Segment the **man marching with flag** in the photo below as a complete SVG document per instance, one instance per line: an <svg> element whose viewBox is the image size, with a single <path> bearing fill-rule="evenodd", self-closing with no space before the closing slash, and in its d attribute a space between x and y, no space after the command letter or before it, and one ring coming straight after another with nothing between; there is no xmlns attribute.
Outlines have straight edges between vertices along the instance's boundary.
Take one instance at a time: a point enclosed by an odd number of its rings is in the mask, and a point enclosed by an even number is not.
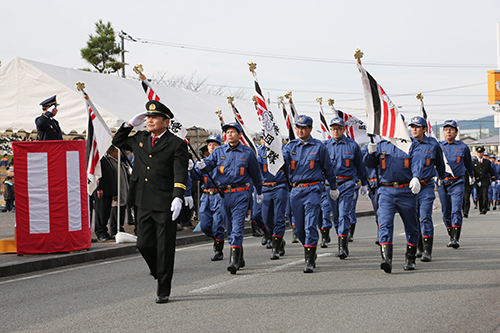
<svg viewBox="0 0 500 333"><path fill-rule="evenodd" d="M380 267L387 273L392 273L394 214L398 211L404 223L407 241L406 260L403 270L414 270L419 233L419 227L417 217L417 195L420 190L421 165L417 159L412 157L409 153L411 142L403 119L395 106L382 88L375 80L361 65L362 52L358 49L355 54L357 65L361 75L368 115L368 134L377 134L383 138L379 143L368 143L368 154L364 156L364 161L367 167L380 169L379 182L380 187L378 215L379 229L379 238L382 260Z"/></svg>

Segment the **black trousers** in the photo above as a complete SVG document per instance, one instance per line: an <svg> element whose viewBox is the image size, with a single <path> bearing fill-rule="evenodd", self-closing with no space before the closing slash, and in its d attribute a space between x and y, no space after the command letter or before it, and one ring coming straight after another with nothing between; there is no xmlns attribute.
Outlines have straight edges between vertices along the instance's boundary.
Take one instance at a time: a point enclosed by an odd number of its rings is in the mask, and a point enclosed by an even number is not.
<svg viewBox="0 0 500 333"><path fill-rule="evenodd" d="M110 221L109 220L110 228L110 234L111 236L116 235L117 231L117 222L116 224L117 218L117 206L113 206L111 210ZM120 207L120 232L124 232L124 227L123 229L125 218L126 211L126 207L125 205Z"/></svg>
<svg viewBox="0 0 500 333"><path fill-rule="evenodd" d="M488 198L489 182L482 182L482 186L480 187L476 187L477 194L479 205L479 210L482 211L486 211L488 208Z"/></svg>
<svg viewBox="0 0 500 333"><path fill-rule="evenodd" d="M148 266L152 275L158 280L158 287L157 296L169 296L171 291L171 281L173 276L176 238L176 223L172 221L172 211L157 211L142 209L139 206L137 216L137 246Z"/></svg>
<svg viewBox="0 0 500 333"><path fill-rule="evenodd" d="M108 196L104 195L99 199L95 194L95 206L94 204L95 212L95 233L97 237L102 236L108 234L107 224L110 217L112 201L113 196Z"/></svg>
<svg viewBox="0 0 500 333"><path fill-rule="evenodd" d="M466 179L464 185L464 196L463 205L462 209L464 214L469 214L470 206L470 202L471 194L474 185L470 185L470 184L467 178Z"/></svg>

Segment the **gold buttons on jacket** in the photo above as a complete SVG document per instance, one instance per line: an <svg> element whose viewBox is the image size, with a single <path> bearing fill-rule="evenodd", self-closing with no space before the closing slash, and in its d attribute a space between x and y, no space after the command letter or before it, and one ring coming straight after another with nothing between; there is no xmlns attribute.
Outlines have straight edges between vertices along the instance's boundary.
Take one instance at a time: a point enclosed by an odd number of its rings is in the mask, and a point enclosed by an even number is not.
<svg viewBox="0 0 500 333"><path fill-rule="evenodd" d="M146 177L145 179L146 183L148 180Z"/></svg>
<svg viewBox="0 0 500 333"><path fill-rule="evenodd" d="M147 170L151 169L149 168L151 167L147 166Z"/></svg>
<svg viewBox="0 0 500 333"><path fill-rule="evenodd" d="M152 158L152 155L149 155L149 158Z"/></svg>

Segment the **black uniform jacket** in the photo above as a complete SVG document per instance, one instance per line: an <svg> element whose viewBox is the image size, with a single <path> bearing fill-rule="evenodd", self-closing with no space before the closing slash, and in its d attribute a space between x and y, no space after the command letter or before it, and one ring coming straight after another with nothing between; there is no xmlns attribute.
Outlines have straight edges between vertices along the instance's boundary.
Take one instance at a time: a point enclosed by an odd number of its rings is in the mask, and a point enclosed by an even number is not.
<svg viewBox="0 0 500 333"><path fill-rule="evenodd" d="M495 181L495 172L489 160L485 158L483 158L482 164L481 162L480 164L478 159L473 160L474 168L474 174L476 182L481 182L485 185L489 184L490 178Z"/></svg>
<svg viewBox="0 0 500 333"><path fill-rule="evenodd" d="M43 113L42 115L36 118L35 121L39 138L41 141L54 140L62 140L62 133L58 121L52 118L52 119Z"/></svg>
<svg viewBox="0 0 500 333"><path fill-rule="evenodd" d="M115 172L107 156L105 156L100 159L102 176L99 180L99 184L95 190L103 190L103 195L110 196L117 196L117 183L115 177Z"/></svg>
<svg viewBox="0 0 500 333"><path fill-rule="evenodd" d="M176 136L167 130L164 134L156 143L153 148L151 144L151 134L146 131L139 131L133 136L128 136L133 128L122 125L115 135L112 142L117 147L134 152L134 166L132 174L130 178L130 186L128 202L134 204L140 208L158 211L170 211L170 204L173 197L178 197L183 199L188 177L188 163L189 155L186 142Z"/></svg>

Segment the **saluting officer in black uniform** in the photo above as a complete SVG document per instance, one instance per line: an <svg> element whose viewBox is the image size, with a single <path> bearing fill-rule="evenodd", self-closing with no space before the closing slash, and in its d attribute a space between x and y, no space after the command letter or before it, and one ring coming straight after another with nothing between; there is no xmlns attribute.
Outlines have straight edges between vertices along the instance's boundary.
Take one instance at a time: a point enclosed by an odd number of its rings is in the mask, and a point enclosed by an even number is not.
<svg viewBox="0 0 500 333"><path fill-rule="evenodd" d="M475 181L479 204L480 214L486 214L488 207L488 194L490 179L495 180L495 171L492 166L490 161L488 158L484 158L484 154L485 150L484 147L477 147L476 150L478 158L473 161L474 166L474 175L476 179Z"/></svg>
<svg viewBox="0 0 500 333"><path fill-rule="evenodd" d="M54 119L58 111L57 106L59 105L56 100L56 94L40 103L43 111L42 115L36 118L35 122L38 134L40 141L55 140L62 140L62 133L58 121Z"/></svg>
<svg viewBox="0 0 500 333"><path fill-rule="evenodd" d="M123 124L117 132L113 140L113 145L122 149L133 151L135 156L134 167L130 181L129 202L133 201L138 208L137 217L137 246L149 267L154 278L158 280L157 303L164 303L168 302L171 289L171 282L173 274L177 223L174 222L181 212L188 176L188 165L189 155L186 142L168 131L167 127L173 114L167 107L158 101L153 100L146 103L146 112L137 115L127 123ZM138 126L146 121L147 131L139 131L133 136L128 136L134 126Z"/></svg>

